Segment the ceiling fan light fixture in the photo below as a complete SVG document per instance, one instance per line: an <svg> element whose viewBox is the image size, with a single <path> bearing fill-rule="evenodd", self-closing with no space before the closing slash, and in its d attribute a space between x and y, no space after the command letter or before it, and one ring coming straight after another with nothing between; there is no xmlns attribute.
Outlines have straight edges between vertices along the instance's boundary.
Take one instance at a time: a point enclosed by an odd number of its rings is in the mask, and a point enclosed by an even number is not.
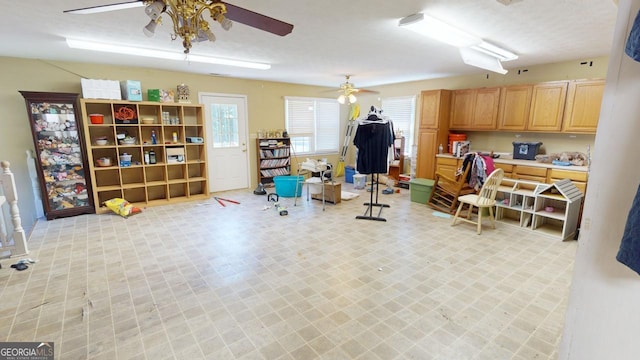
<svg viewBox="0 0 640 360"><path fill-rule="evenodd" d="M337 99L337 101L341 104L346 104L344 103L351 104L357 102L357 97L352 93L348 94L341 94Z"/></svg>
<svg viewBox="0 0 640 360"><path fill-rule="evenodd" d="M203 17L207 12L214 22L218 22L225 31L229 31L235 21L280 36L285 36L292 32L294 25L218 0L129 0L124 2L108 5L100 5L62 11L66 14L92 14L143 6L145 13L155 24L148 23L143 30L147 36L152 36L155 32L155 27L161 23L161 16L165 15L171 18L173 27L172 40L181 39L185 54L189 53L192 46L192 41L215 41L215 36L209 27L210 23Z"/></svg>
<svg viewBox="0 0 640 360"><path fill-rule="evenodd" d="M157 22L154 20L150 20L148 24L143 28L143 33L148 37L153 37L155 33L156 25L157 27Z"/></svg>
<svg viewBox="0 0 640 360"><path fill-rule="evenodd" d="M166 6L164 2L159 0L158 0L151 3L145 7L145 12L150 19L153 20L157 20L165 10Z"/></svg>
<svg viewBox="0 0 640 360"><path fill-rule="evenodd" d="M417 13L406 17L399 20L398 26L411 30L417 33L447 44L458 47L467 47L479 44L483 41L479 38L463 31L442 21L422 13Z"/></svg>
<svg viewBox="0 0 640 360"><path fill-rule="evenodd" d="M158 23L163 13L168 15L172 19L174 33L173 38L181 38L183 45L185 54L189 53L193 42L215 41L216 37L210 29L209 24L203 17L204 10L208 10L210 17L215 21L219 23L224 30L229 30L232 25L232 21L226 18L224 14L227 12L226 6L223 2L207 0L192 0L188 1L168 0L158 0L154 1L144 1L148 4L144 10L148 17ZM153 34L154 31L144 28Z"/></svg>
<svg viewBox="0 0 640 360"><path fill-rule="evenodd" d="M185 61L211 64L232 66L262 70L267 70L271 68L270 64L252 62L237 60L212 57L180 53L160 50L148 49L136 47L102 43L66 38L67 45L71 48L80 49L104 52L155 58L178 61Z"/></svg>
<svg viewBox="0 0 640 360"><path fill-rule="evenodd" d="M215 42L216 38L212 31L211 30L207 28L208 29L200 29L197 36L196 40L197 42L208 41Z"/></svg>

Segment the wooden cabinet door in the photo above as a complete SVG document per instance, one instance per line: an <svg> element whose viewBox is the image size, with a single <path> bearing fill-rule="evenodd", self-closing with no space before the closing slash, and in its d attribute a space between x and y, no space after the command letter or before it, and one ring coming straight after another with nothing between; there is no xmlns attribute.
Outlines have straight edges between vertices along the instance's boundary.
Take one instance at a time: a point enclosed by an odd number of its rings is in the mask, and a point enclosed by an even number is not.
<svg viewBox="0 0 640 360"><path fill-rule="evenodd" d="M532 96L530 115L527 129L533 131L560 131L561 129L563 115L567 92L568 82L564 81L560 82L542 83L534 85Z"/></svg>
<svg viewBox="0 0 640 360"><path fill-rule="evenodd" d="M473 114L471 128L475 130L495 130L498 116L500 95L500 88L482 88L476 90L474 114Z"/></svg>
<svg viewBox="0 0 640 360"><path fill-rule="evenodd" d="M498 117L498 129L503 130L520 131L525 130L529 118L531 101L533 89L533 85L519 85L517 86L509 86L502 88L502 92L500 100L500 107Z"/></svg>
<svg viewBox="0 0 640 360"><path fill-rule="evenodd" d="M432 179L434 178L436 153L437 146L437 131L433 130L424 130L419 132L418 137L418 142L416 170L416 178Z"/></svg>
<svg viewBox="0 0 640 360"><path fill-rule="evenodd" d="M458 159L454 158L448 158L436 157L436 171L445 175L453 179L455 178L455 174L460 165L462 161Z"/></svg>
<svg viewBox="0 0 640 360"><path fill-rule="evenodd" d="M447 90L431 90L421 92L421 111L419 127L422 129L436 129L445 126L448 128L448 121L450 105L451 92Z"/></svg>
<svg viewBox="0 0 640 360"><path fill-rule="evenodd" d="M596 133L604 90L605 80L592 80L590 81L572 81L569 85L564 117L563 122L563 132L592 133Z"/></svg>
<svg viewBox="0 0 640 360"><path fill-rule="evenodd" d="M462 90L456 90L452 92L451 105L450 128L455 129L471 129L475 106L477 90L475 89L466 89Z"/></svg>

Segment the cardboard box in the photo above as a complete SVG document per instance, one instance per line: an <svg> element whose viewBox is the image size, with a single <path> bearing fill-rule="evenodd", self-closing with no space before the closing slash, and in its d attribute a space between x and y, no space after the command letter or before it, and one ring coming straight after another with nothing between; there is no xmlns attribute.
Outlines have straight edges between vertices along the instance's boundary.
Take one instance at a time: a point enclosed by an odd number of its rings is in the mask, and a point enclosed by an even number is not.
<svg viewBox="0 0 640 360"><path fill-rule="evenodd" d="M121 92L119 82L114 80L83 79L85 78L81 79L81 83L83 98L92 99L98 99L121 100Z"/></svg>
<svg viewBox="0 0 640 360"><path fill-rule="evenodd" d="M141 85L140 81L132 80L126 80L120 82L121 92L122 92L122 96L125 100L134 101L142 101L142 94Z"/></svg>
<svg viewBox="0 0 640 360"><path fill-rule="evenodd" d="M453 156L460 158L466 156L464 155L468 153L471 151L470 146L470 141L454 141L453 144Z"/></svg>
<svg viewBox="0 0 640 360"><path fill-rule="evenodd" d="M173 103L174 101L174 93L172 90L168 90L160 89L160 102L165 103Z"/></svg>
<svg viewBox="0 0 640 360"><path fill-rule="evenodd" d="M167 163L184 163L185 161L185 154L184 147L167 147L166 149Z"/></svg>
<svg viewBox="0 0 640 360"><path fill-rule="evenodd" d="M161 97L160 90L161 89L148 89L147 95L148 101L160 102Z"/></svg>
<svg viewBox="0 0 640 360"><path fill-rule="evenodd" d="M334 184L328 183L324 183L324 197L325 201L330 203L337 204L341 202L341 183L335 183ZM311 194L311 199L322 200L322 193L317 194Z"/></svg>

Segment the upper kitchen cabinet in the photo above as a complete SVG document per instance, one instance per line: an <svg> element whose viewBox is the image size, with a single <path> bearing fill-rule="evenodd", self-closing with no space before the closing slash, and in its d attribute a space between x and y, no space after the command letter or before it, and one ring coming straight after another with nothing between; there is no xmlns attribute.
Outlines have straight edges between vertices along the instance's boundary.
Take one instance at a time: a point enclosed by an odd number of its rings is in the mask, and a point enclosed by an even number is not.
<svg viewBox="0 0 640 360"><path fill-rule="evenodd" d="M430 90L421 92L421 112L419 125L420 129L437 129L446 126L448 128L451 97L451 91L447 90Z"/></svg>
<svg viewBox="0 0 640 360"><path fill-rule="evenodd" d="M497 120L499 109L499 104L501 89L499 88L482 88L477 90L473 120L472 121L472 129L477 130L495 130L497 125Z"/></svg>
<svg viewBox="0 0 640 360"><path fill-rule="evenodd" d="M576 80L569 83L566 105L564 115L562 131L574 133L589 133L593 134L596 132L604 90L605 80Z"/></svg>
<svg viewBox="0 0 640 360"><path fill-rule="evenodd" d="M500 88L479 88L475 89L455 90L452 95L451 108L450 128L460 130L495 130L497 122L500 97Z"/></svg>
<svg viewBox="0 0 640 360"><path fill-rule="evenodd" d="M498 119L498 130L518 131L522 131L526 129L529 118L533 89L533 85L517 85L511 86L503 87L500 102Z"/></svg>
<svg viewBox="0 0 640 360"><path fill-rule="evenodd" d="M561 130L568 85L568 81L559 81L555 82L540 83L533 86L533 89L529 119L527 130L532 131L558 132Z"/></svg>
<svg viewBox="0 0 640 360"><path fill-rule="evenodd" d="M466 89L462 90L457 90L453 91L451 99L451 105L450 128L453 129L461 129L463 130L471 128L472 119L474 110L476 94L476 89Z"/></svg>

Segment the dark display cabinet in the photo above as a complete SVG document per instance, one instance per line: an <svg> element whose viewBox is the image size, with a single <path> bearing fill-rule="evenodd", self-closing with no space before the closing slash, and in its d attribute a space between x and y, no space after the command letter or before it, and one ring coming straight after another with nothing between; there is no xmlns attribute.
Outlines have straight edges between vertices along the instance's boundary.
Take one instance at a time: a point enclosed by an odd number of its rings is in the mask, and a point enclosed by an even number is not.
<svg viewBox="0 0 640 360"><path fill-rule="evenodd" d="M20 91L25 100L37 156L37 168L45 215L48 220L83 214L95 213L91 187L90 174L84 145L82 121L79 110L79 95L71 93L57 93Z"/></svg>

